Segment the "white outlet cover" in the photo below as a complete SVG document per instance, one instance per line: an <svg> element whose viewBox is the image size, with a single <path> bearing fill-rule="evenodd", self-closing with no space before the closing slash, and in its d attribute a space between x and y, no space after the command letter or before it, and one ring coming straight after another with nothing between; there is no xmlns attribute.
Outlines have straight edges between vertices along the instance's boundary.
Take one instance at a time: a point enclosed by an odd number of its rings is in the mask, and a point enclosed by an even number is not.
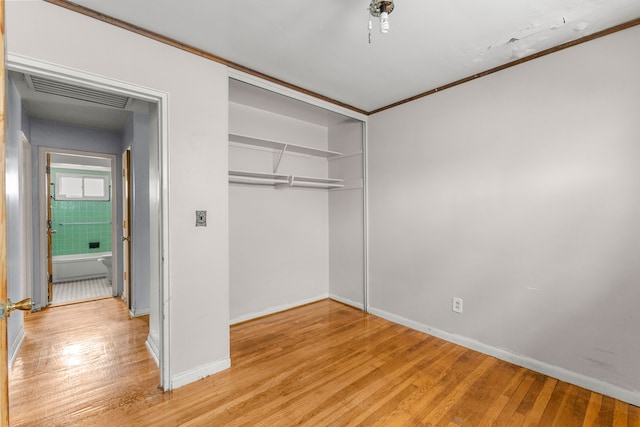
<svg viewBox="0 0 640 427"><path fill-rule="evenodd" d="M452 311L456 312L457 313L462 313L463 311L463 301L461 298L455 297L452 300Z"/></svg>

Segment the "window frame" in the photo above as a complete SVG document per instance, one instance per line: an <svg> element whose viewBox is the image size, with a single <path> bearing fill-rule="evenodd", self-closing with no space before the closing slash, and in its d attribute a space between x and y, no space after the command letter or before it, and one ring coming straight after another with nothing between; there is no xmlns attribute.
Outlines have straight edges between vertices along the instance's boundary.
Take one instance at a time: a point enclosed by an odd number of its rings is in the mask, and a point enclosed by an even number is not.
<svg viewBox="0 0 640 427"><path fill-rule="evenodd" d="M108 176L100 175L80 174L60 172L56 174L55 190L53 194L55 200L60 201L110 201L110 181ZM69 195L61 192L62 187L61 180L70 178L73 179L81 179L82 181L80 186L82 191L82 195ZM102 186L104 194L103 196L94 196L85 194L85 186L86 188L85 180L98 180L102 181Z"/></svg>

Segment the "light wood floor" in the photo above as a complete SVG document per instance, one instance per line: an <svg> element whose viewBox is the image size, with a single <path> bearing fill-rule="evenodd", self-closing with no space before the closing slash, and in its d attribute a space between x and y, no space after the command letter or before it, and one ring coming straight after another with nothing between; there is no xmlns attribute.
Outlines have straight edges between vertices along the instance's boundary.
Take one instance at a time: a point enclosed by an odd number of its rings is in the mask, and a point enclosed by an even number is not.
<svg viewBox="0 0 640 427"><path fill-rule="evenodd" d="M560 426L640 426L639 408L498 360L392 323L335 302L328 300L231 327L232 369L165 394L157 388L159 374L144 345L148 327L144 319L130 319L124 305L113 298L76 305L59 307L28 315L25 327L28 335L10 373L12 426L34 425L177 426L285 426L298 425L321 426L372 425L405 426L440 425L444 426L521 425Z"/></svg>

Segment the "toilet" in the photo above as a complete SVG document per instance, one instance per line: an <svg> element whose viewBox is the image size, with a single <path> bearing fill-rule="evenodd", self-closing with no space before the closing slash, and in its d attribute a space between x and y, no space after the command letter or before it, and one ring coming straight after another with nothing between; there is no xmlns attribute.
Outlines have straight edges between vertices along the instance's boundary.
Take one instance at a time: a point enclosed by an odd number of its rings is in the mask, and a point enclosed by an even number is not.
<svg viewBox="0 0 640 427"><path fill-rule="evenodd" d="M112 259L111 255L106 255L99 258L98 259L107 269L106 279L110 282L112 281Z"/></svg>

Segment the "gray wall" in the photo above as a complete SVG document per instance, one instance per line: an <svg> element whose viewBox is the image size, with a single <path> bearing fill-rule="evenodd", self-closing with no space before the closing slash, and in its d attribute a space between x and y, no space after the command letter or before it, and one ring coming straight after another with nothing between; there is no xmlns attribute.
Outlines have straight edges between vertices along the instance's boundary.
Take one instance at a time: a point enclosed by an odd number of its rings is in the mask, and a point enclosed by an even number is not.
<svg viewBox="0 0 640 427"><path fill-rule="evenodd" d="M28 293L25 274L21 269L24 239L22 233L20 213L20 198L26 196L19 193L19 165L20 131L23 131L23 126L29 126L29 119L24 110L21 98L11 79L7 79L7 99L6 166L6 198L7 244L7 297L15 302L27 297ZM7 327L9 351L9 360L12 360L18 344L24 335L23 322L23 312L15 311L8 319ZM28 135L28 128L23 132Z"/></svg>
<svg viewBox="0 0 640 427"><path fill-rule="evenodd" d="M334 125L329 128L329 148L347 156L329 160L329 177L343 179L344 188L339 190L330 190L329 195L329 293L332 298L360 308L364 307L364 264L363 221L362 154L354 153L362 153L363 137L362 132L363 126L361 121L349 121Z"/></svg>
<svg viewBox="0 0 640 427"><path fill-rule="evenodd" d="M640 342L638 338L640 283L640 87L640 27L634 27L518 66L369 117L369 133L371 304L374 312L479 347L586 381L604 389L611 385L633 402L640 403ZM464 314L456 314L451 310L452 296L464 299Z"/></svg>
<svg viewBox="0 0 640 427"><path fill-rule="evenodd" d="M131 309L134 315L149 313L149 289L150 279L149 275L150 263L150 235L149 182L150 145L149 136L149 116L142 113L134 112L127 123L123 133L123 146L121 152L131 146L131 158L132 190L134 201L132 216L132 269L131 274L132 294ZM119 224L120 233L122 231L122 220ZM119 284L122 284L122 278L120 274ZM121 216L123 209L118 209ZM119 255L121 261L122 257L121 251Z"/></svg>

